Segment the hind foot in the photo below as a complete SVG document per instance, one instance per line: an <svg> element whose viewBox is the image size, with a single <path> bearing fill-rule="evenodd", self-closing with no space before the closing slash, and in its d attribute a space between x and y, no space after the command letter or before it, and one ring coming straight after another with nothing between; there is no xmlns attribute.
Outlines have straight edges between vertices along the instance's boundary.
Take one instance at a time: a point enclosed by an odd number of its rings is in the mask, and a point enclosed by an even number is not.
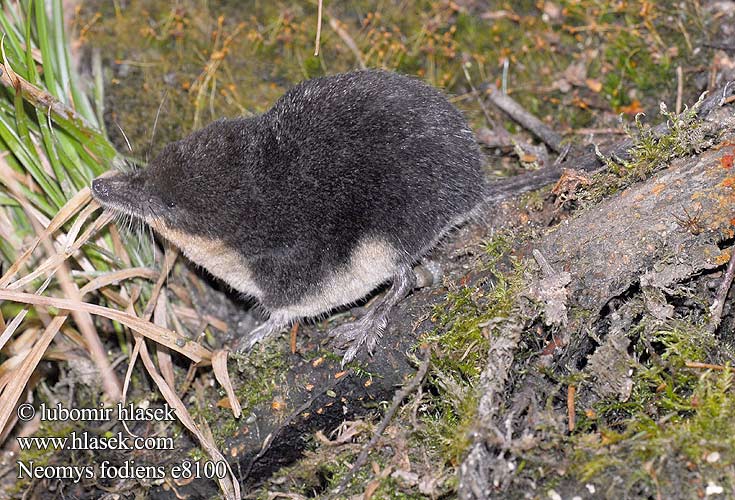
<svg viewBox="0 0 735 500"><path fill-rule="evenodd" d="M366 344L369 355L372 354L380 338L387 327L389 315L395 305L408 295L416 284L416 277L412 269L404 265L394 277L391 286L383 298L371 308L365 316L351 323L342 325L331 331L330 336L339 349L345 351L342 360L342 366L354 359L361 347Z"/></svg>
<svg viewBox="0 0 735 500"><path fill-rule="evenodd" d="M361 347L365 345L371 357L380 337L387 327L387 314L380 314L376 317L371 310L368 314L356 321L339 326L330 332L329 336L333 339L333 343L337 349L344 352L342 362L342 366L354 359Z"/></svg>
<svg viewBox="0 0 735 500"><path fill-rule="evenodd" d="M269 337L270 337L277 333L286 326L282 320L271 318L242 337L237 344L236 352L246 352L251 350L254 345Z"/></svg>

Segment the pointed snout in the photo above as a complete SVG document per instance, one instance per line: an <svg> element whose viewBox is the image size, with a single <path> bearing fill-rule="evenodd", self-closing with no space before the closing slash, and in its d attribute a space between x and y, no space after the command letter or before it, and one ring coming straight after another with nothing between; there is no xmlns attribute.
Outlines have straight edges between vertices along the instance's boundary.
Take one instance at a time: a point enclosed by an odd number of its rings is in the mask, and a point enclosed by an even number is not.
<svg viewBox="0 0 735 500"><path fill-rule="evenodd" d="M110 191L110 183L109 179L105 178L97 178L92 181L91 190L93 196L99 201L103 201L109 197Z"/></svg>
<svg viewBox="0 0 735 500"><path fill-rule="evenodd" d="M134 178L127 174L123 173L115 173L113 174L106 174L93 180L91 186L91 192L93 196L98 202L104 206L112 204L114 205L130 201L130 198L136 195L139 188Z"/></svg>
<svg viewBox="0 0 735 500"><path fill-rule="evenodd" d="M135 173L129 173L111 172L93 180L91 186L91 192L93 197L103 208L137 217L143 217L145 206L145 213L149 213L155 206L153 197L146 193L141 177Z"/></svg>

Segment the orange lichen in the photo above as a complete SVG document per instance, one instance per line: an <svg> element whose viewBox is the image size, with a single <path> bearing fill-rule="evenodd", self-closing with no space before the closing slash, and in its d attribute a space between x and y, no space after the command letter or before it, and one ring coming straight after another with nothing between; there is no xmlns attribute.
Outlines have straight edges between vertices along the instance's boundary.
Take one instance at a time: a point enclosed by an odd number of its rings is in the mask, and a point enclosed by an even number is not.
<svg viewBox="0 0 735 500"><path fill-rule="evenodd" d="M731 256L729 251L723 251L722 253L715 258L715 264L718 266L723 265L729 262Z"/></svg>
<svg viewBox="0 0 735 500"><path fill-rule="evenodd" d="M720 163L723 169L730 169L733 167L733 163L735 159L735 155L731 154L728 154L723 156L720 160Z"/></svg>

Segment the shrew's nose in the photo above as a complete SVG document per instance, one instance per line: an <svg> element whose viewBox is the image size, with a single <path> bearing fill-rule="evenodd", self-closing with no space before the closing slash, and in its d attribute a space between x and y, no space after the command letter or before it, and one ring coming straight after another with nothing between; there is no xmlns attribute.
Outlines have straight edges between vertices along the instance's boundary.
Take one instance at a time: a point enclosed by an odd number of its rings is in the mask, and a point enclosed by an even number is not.
<svg viewBox="0 0 735 500"><path fill-rule="evenodd" d="M109 196L109 183L105 179L101 178L96 178L98 179L94 179L91 186L93 195L97 198L105 198Z"/></svg>

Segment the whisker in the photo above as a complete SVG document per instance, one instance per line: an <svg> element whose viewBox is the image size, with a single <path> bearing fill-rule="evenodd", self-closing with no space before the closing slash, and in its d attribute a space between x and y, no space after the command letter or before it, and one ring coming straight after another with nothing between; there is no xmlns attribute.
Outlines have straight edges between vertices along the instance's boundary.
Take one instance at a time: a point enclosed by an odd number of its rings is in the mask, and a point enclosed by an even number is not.
<svg viewBox="0 0 735 500"><path fill-rule="evenodd" d="M127 145L129 151L132 152L133 150L129 140L127 136L122 128L117 122L118 121L114 121L115 124L121 133Z"/></svg>
<svg viewBox="0 0 735 500"><path fill-rule="evenodd" d="M152 129L148 151L146 155L152 150L155 134L157 127L157 125L162 108L167 98L168 90L166 89L163 94L162 98L156 113Z"/></svg>

